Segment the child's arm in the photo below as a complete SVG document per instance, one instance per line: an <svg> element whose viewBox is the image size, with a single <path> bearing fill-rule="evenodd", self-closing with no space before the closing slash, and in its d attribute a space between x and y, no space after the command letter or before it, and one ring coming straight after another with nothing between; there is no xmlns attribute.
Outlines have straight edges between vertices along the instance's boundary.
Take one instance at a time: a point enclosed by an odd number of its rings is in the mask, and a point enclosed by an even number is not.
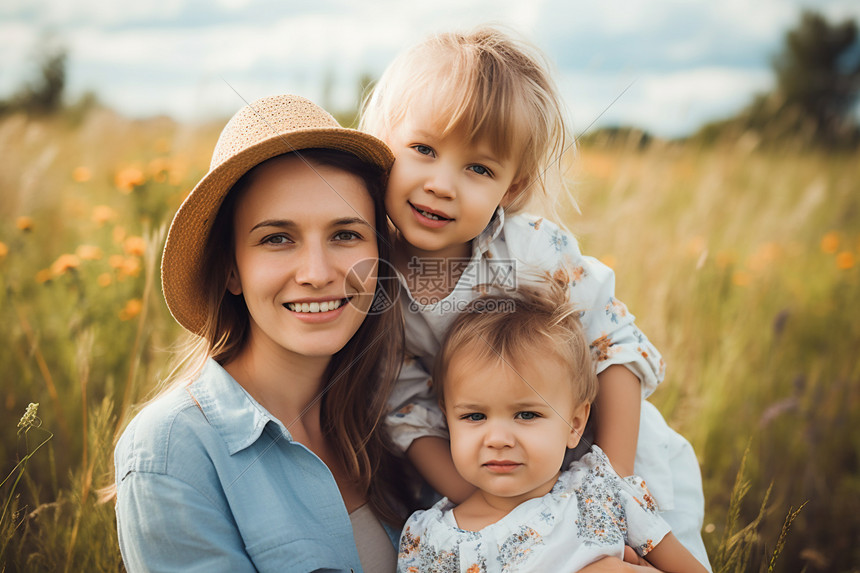
<svg viewBox="0 0 860 573"><path fill-rule="evenodd" d="M659 573L658 570L648 564L642 565L631 564L616 557L605 557L581 569L577 573Z"/></svg>
<svg viewBox="0 0 860 573"><path fill-rule="evenodd" d="M705 568L680 542L671 532L666 534L663 538L645 557L646 560L662 571L669 573L708 573Z"/></svg>
<svg viewBox="0 0 860 573"><path fill-rule="evenodd" d="M634 461L638 438L642 393L639 379L626 367L619 365L611 365L598 375L599 385L598 396L594 406L595 414L595 441L609 458L614 469L620 476L627 476L634 473Z"/></svg>
<svg viewBox="0 0 860 573"><path fill-rule="evenodd" d="M458 505L467 499L474 491L475 487L461 477L454 466L450 450L450 444L448 440L433 436L427 436L415 439L407 450L407 456L418 471L435 491L446 497L452 502Z"/></svg>
<svg viewBox="0 0 860 573"><path fill-rule="evenodd" d="M419 473L433 489L458 505L471 494L474 488L459 475L453 465L444 417L438 405L429 374L413 359L406 359L403 365L394 391L389 399L389 405L392 410L386 421L388 432L395 446L404 452Z"/></svg>

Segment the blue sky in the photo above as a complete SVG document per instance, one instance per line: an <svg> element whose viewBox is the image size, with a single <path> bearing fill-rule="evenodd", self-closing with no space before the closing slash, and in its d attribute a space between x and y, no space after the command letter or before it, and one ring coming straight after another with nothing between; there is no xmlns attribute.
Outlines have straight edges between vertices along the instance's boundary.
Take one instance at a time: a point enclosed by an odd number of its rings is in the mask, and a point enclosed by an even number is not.
<svg viewBox="0 0 860 573"><path fill-rule="evenodd" d="M555 65L554 73L570 112L575 132L584 131L627 86L631 88L597 120L596 125L633 124L667 137L688 133L704 122L729 115L746 104L754 93L771 88L770 58L779 50L785 31L796 22L803 7L813 7L832 19L854 18L860 21L860 3L855 0L719 0L608 0L604 1L522 0L408 2L399 0L373 2L265 0L171 0L129 3L101 0L5 0L0 8L0 97L7 96L33 73L33 55L40 39L52 34L69 49L70 92L73 96L92 88L104 102L133 117L167 113L181 120L197 121L232 114L244 101L275 93L298 93L322 103L325 78L334 78L329 107L350 108L356 100L356 86L361 73L378 76L395 54L431 33L489 23L505 25L538 45Z"/></svg>

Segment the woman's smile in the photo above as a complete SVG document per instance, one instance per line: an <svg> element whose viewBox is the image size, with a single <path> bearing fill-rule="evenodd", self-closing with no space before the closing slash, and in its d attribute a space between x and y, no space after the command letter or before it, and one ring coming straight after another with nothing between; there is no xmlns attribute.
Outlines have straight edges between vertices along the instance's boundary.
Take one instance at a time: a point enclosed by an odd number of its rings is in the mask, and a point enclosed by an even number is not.
<svg viewBox="0 0 860 573"><path fill-rule="evenodd" d="M296 157L284 156L260 165L240 199L234 215L235 235L235 269L228 285L231 294L243 296L251 319L251 339L273 341L282 351L305 356L330 356L339 351L358 329L365 317L376 288L376 270L363 278L350 271L363 261L376 259L378 255L373 202L363 182L358 176L327 165L309 164Z"/></svg>

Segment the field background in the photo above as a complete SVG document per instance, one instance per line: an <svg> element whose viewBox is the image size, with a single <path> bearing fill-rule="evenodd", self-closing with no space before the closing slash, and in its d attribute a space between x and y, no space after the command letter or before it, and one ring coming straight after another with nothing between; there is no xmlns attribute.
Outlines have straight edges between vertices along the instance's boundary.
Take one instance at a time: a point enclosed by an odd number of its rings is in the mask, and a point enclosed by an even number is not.
<svg viewBox="0 0 860 573"><path fill-rule="evenodd" d="M618 293L667 360L667 379L652 398L669 422L693 442L702 466L706 499L705 540L718 571L767 571L776 545L783 546L773 571L860 571L860 359L860 185L860 152L806 152L788 142L775 150L748 133L714 145L594 138L581 147L567 172L582 214L568 208L564 218L588 252L616 269ZM132 121L98 108L82 116L37 120L18 115L0 119L0 359L3 369L0 397L0 479L9 476L0 489L0 571L121 571L112 503L99 503L99 489L112 482L112 441L133 410L166 375L169 358L181 333L168 314L159 290L158 265L165 229L182 198L205 172L221 125L181 125L166 119ZM37 426L15 427L30 402L39 402ZM786 518L803 504L786 535L780 536Z"/></svg>

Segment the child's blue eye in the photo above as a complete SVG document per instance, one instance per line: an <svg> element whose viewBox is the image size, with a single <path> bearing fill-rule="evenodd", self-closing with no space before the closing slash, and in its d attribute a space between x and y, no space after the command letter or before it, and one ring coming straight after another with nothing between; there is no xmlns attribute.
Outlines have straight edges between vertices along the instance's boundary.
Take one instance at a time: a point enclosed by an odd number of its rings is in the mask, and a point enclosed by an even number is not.
<svg viewBox="0 0 860 573"><path fill-rule="evenodd" d="M480 175L492 176L493 174L489 169L482 165L473 165L469 168L477 174Z"/></svg>
<svg viewBox="0 0 860 573"><path fill-rule="evenodd" d="M412 147L419 153L423 155L432 156L435 154L432 148L423 144L419 144Z"/></svg>
<svg viewBox="0 0 860 573"><path fill-rule="evenodd" d="M487 417L483 414L479 413L473 413L469 414L466 414L460 418L469 421L473 421L475 422L484 420Z"/></svg>
<svg viewBox="0 0 860 573"><path fill-rule="evenodd" d="M537 413L535 412L531 412L526 411L517 413L517 417L523 420L532 420L537 418L541 416Z"/></svg>

